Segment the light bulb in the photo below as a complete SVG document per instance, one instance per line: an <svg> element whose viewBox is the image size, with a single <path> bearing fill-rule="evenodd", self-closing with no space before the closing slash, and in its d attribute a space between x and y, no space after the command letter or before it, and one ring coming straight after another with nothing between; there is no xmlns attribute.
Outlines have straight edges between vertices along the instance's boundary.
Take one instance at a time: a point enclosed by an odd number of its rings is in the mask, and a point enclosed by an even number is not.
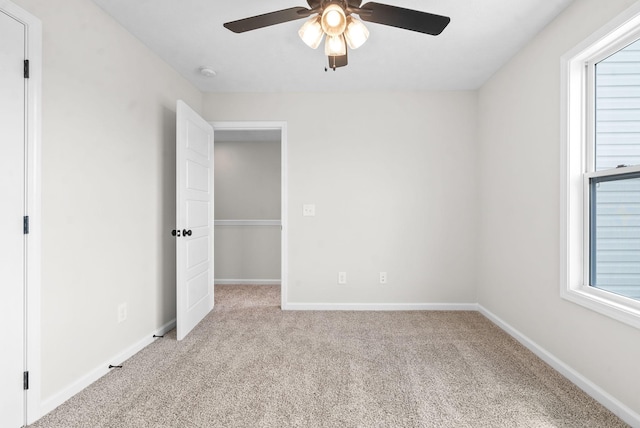
<svg viewBox="0 0 640 428"><path fill-rule="evenodd" d="M344 34L346 41L351 49L356 49L361 46L365 43L369 36L369 32L365 25L360 21L356 19L351 16L348 16L347 19L346 29Z"/></svg>
<svg viewBox="0 0 640 428"><path fill-rule="evenodd" d="M318 14L307 21L302 26L299 31L299 35L304 42L306 44L313 49L317 48L321 42L324 34L320 21L321 19Z"/></svg>
<svg viewBox="0 0 640 428"><path fill-rule="evenodd" d="M337 36L327 36L325 44L325 55L330 56L342 56L346 54L346 46L344 38L341 34Z"/></svg>
<svg viewBox="0 0 640 428"><path fill-rule="evenodd" d="M336 10L331 10L326 13L328 14L327 15L326 22L329 27L335 27L340 25L341 21L341 17L340 13Z"/></svg>
<svg viewBox="0 0 640 428"><path fill-rule="evenodd" d="M343 9L339 5L332 3L325 8L322 15L321 22L322 28L328 36L337 36L342 34L346 28L347 18Z"/></svg>

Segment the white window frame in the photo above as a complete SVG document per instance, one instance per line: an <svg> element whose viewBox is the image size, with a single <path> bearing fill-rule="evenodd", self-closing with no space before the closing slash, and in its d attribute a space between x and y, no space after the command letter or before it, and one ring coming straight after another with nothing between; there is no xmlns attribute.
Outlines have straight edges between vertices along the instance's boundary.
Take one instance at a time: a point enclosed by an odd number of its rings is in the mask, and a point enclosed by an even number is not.
<svg viewBox="0 0 640 428"><path fill-rule="evenodd" d="M640 172L640 166L627 167L616 170L594 171L594 117L593 70L595 64L640 38L640 3L636 3L598 31L561 57L561 142L563 146L561 152L561 232L560 293L563 298L640 329L640 301L589 286L590 229L589 208L589 179L593 177L635 172Z"/></svg>

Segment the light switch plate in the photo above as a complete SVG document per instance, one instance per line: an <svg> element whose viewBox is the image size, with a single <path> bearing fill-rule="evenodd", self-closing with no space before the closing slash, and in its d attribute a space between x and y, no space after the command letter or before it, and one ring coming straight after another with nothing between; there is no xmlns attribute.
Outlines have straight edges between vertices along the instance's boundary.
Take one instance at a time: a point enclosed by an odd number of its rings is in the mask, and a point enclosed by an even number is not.
<svg viewBox="0 0 640 428"><path fill-rule="evenodd" d="M315 216L315 204L304 204L303 207L303 216Z"/></svg>

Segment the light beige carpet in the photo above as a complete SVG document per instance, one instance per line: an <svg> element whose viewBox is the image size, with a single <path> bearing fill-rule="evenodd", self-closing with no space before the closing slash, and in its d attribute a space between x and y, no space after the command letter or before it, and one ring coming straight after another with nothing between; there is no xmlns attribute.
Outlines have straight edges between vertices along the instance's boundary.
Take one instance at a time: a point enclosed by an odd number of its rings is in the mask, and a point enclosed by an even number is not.
<svg viewBox="0 0 640 428"><path fill-rule="evenodd" d="M478 313L472 312L296 312L279 310L279 286L216 286L216 308L186 339L178 343L173 332L149 346L82 392L36 423L33 427L426 427L620 427L626 425Z"/></svg>

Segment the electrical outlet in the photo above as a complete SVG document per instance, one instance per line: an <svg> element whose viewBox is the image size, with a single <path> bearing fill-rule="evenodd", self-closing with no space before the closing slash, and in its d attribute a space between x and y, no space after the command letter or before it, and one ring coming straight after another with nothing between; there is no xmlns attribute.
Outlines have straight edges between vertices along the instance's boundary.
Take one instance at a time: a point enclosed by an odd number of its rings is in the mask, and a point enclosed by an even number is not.
<svg viewBox="0 0 640 428"><path fill-rule="evenodd" d="M338 272L338 284L346 284L347 282L347 273L345 272Z"/></svg>
<svg viewBox="0 0 640 428"><path fill-rule="evenodd" d="M127 318L127 303L125 302L120 304L119 304L117 309L118 317L118 323L124 322Z"/></svg>
<svg viewBox="0 0 640 428"><path fill-rule="evenodd" d="M380 284L386 284L387 282L387 272L380 272L379 275L379 280Z"/></svg>
<svg viewBox="0 0 640 428"><path fill-rule="evenodd" d="M304 204L303 207L303 216L315 216L315 204Z"/></svg>

